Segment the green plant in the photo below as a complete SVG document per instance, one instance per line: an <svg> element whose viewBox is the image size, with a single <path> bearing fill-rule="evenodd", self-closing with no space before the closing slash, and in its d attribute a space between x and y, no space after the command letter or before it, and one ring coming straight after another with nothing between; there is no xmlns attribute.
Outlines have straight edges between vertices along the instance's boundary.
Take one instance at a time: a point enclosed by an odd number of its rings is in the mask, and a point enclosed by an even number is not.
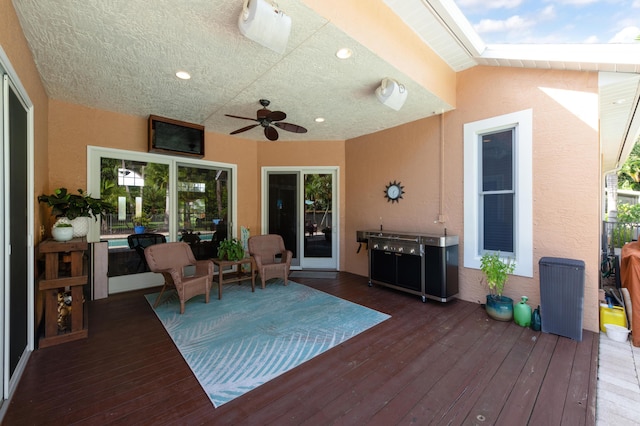
<svg viewBox="0 0 640 426"><path fill-rule="evenodd" d="M481 259L481 269L485 276L487 284L491 293L501 297L506 282L509 274L513 273L515 266L515 262L510 258L502 260L499 252L486 252Z"/></svg>
<svg viewBox="0 0 640 426"><path fill-rule="evenodd" d="M220 242L218 247L217 254L218 258L236 261L243 259L245 254L244 249L241 242L238 239L235 238L231 239L226 239Z"/></svg>
<svg viewBox="0 0 640 426"><path fill-rule="evenodd" d="M147 227L150 225L151 221L151 217L148 215L144 213L140 214L142 215L135 216L132 220L133 224L133 226L140 226Z"/></svg>
<svg viewBox="0 0 640 426"><path fill-rule="evenodd" d="M92 217L96 221L99 214L110 213L112 209L111 205L99 199L91 197L90 195L85 193L82 189L78 189L78 194L69 193L66 188L63 187L56 189L53 194L37 196L40 203L45 203L52 208L51 215L58 217L66 217L71 220L80 217Z"/></svg>
<svg viewBox="0 0 640 426"><path fill-rule="evenodd" d="M72 227L74 226L70 223L63 222L59 222L54 225L54 227L63 228Z"/></svg>

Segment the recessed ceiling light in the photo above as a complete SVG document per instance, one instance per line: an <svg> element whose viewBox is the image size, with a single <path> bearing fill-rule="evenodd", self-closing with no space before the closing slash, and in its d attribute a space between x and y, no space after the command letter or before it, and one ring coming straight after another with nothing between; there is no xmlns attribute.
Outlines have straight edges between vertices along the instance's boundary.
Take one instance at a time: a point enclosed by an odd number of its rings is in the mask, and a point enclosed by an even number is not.
<svg viewBox="0 0 640 426"><path fill-rule="evenodd" d="M188 72L184 71L180 71L176 72L176 77L181 78L179 79L187 80L191 78L191 76Z"/></svg>
<svg viewBox="0 0 640 426"><path fill-rule="evenodd" d="M625 103L626 101L626 99L621 99L614 101L613 104L617 104L616 105Z"/></svg>
<svg viewBox="0 0 640 426"><path fill-rule="evenodd" d="M349 48L341 48L336 52L336 56L341 59L346 59L351 57L353 53Z"/></svg>
<svg viewBox="0 0 640 426"><path fill-rule="evenodd" d="M315 122L321 123L325 121L325 118L321 117L319 117L315 119Z"/></svg>

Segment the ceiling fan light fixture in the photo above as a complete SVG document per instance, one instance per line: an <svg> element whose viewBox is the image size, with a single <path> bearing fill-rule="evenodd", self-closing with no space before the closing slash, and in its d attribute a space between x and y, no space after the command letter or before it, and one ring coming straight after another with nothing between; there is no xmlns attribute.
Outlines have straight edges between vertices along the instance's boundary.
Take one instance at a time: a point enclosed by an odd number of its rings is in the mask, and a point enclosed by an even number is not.
<svg viewBox="0 0 640 426"><path fill-rule="evenodd" d="M291 29L291 18L282 11L278 9L277 5L267 0L244 0L243 8L238 19L238 26L241 33L246 37L282 55L286 48Z"/></svg>
<svg viewBox="0 0 640 426"><path fill-rule="evenodd" d="M375 93L378 100L383 104L397 111L401 109L407 99L408 91L406 87L395 80L390 78L384 78L382 81L380 86L376 89Z"/></svg>

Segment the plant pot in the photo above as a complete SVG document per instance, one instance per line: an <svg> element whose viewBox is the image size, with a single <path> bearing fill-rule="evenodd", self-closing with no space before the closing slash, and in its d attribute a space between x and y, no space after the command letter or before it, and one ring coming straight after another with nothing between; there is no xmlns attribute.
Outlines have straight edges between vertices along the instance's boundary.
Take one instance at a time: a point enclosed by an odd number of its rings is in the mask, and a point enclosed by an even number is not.
<svg viewBox="0 0 640 426"><path fill-rule="evenodd" d="M71 240L73 237L73 227L58 227L54 226L52 229L52 236L55 241L62 242Z"/></svg>
<svg viewBox="0 0 640 426"><path fill-rule="evenodd" d="M500 321L511 321L513 318L513 300L510 298L505 296L487 295L486 298L486 311L489 316L493 319Z"/></svg>
<svg viewBox="0 0 640 426"><path fill-rule="evenodd" d="M73 237L84 237L88 234L90 221L92 219L88 217L78 217L70 221L73 227Z"/></svg>
<svg viewBox="0 0 640 426"><path fill-rule="evenodd" d="M137 234L141 234L145 232L146 228L145 226L134 226L134 232Z"/></svg>

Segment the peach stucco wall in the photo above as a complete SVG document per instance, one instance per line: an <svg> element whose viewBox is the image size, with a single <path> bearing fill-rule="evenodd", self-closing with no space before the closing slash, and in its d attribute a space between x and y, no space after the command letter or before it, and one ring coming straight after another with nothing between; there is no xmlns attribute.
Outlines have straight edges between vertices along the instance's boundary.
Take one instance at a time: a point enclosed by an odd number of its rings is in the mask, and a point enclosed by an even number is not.
<svg viewBox="0 0 640 426"><path fill-rule="evenodd" d="M367 254L363 251L356 255L355 230L380 227L380 216L385 229L425 232L447 231L460 237L460 265L463 265L464 228L463 215L463 127L465 123L531 108L533 112L533 226L534 278L512 276L507 284L505 294L518 300L521 295L528 295L533 306L539 304L539 283L538 262L541 257L549 256L584 260L586 267L586 278L583 326L592 331L598 330L599 240L600 231L599 212L600 201L599 148L597 128L597 74L590 73L484 67L476 67L458 74L457 109L440 117L432 117L393 129L347 141L346 146L346 270L361 275L367 275ZM483 301L486 290L481 284L481 271L460 267L460 298L471 301ZM406 193L400 203L390 204L383 197L384 186L395 179L403 183ZM585 114L579 117L566 108L578 99ZM437 222L442 203L445 223ZM444 139L444 162L441 162L441 138Z"/></svg>
<svg viewBox="0 0 640 426"><path fill-rule="evenodd" d="M26 91L29 98L33 105L34 117L34 180L33 184L35 196L44 191L48 188L48 99L25 38L21 28L11 0L0 0L0 44ZM45 212L44 206L39 206L34 196L33 202L36 209L34 228L36 230L33 243L38 244L41 238L39 231L41 222L38 211Z"/></svg>

